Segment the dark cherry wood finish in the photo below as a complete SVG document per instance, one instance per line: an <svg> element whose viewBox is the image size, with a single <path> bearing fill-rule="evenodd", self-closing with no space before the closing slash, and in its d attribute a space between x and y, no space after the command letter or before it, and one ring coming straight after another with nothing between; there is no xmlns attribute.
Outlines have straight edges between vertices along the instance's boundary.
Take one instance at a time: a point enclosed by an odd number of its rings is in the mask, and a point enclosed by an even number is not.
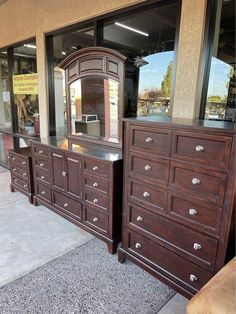
<svg viewBox="0 0 236 314"><path fill-rule="evenodd" d="M234 214L235 180L235 127L233 123L176 119L156 117L125 119L125 140L124 197L122 238L122 246L118 251L118 258L121 263L127 258L134 262L184 295L190 297L194 294L226 263L229 251L233 256L234 252L227 250L230 246L235 231Z"/></svg>
<svg viewBox="0 0 236 314"><path fill-rule="evenodd" d="M29 199L30 203L33 203L33 199L34 189L32 173L32 162L31 151L29 147L25 148L20 148L13 150L9 150L10 169L11 173L11 181L10 188L13 193L16 190L21 192L26 195Z"/></svg>

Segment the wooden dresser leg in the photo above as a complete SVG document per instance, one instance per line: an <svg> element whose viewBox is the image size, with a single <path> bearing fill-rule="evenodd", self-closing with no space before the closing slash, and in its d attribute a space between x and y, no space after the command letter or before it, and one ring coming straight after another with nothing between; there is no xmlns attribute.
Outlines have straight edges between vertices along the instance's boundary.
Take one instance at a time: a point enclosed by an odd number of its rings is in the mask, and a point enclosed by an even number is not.
<svg viewBox="0 0 236 314"><path fill-rule="evenodd" d="M117 248L118 244L116 243L109 243L107 244L108 250L108 252L111 254L115 254L117 252Z"/></svg>
<svg viewBox="0 0 236 314"><path fill-rule="evenodd" d="M15 192L15 190L13 186L12 185L11 183L10 185L10 190L11 192Z"/></svg>
<svg viewBox="0 0 236 314"><path fill-rule="evenodd" d="M125 254L122 249L118 249L118 253L117 251L118 255L118 262L123 263L124 263L126 258Z"/></svg>
<svg viewBox="0 0 236 314"><path fill-rule="evenodd" d="M32 203L34 206L38 206L38 203L34 196L32 196L32 200L33 198Z"/></svg>
<svg viewBox="0 0 236 314"><path fill-rule="evenodd" d="M28 197L30 204L36 205L34 203L34 199L32 194L31 196Z"/></svg>

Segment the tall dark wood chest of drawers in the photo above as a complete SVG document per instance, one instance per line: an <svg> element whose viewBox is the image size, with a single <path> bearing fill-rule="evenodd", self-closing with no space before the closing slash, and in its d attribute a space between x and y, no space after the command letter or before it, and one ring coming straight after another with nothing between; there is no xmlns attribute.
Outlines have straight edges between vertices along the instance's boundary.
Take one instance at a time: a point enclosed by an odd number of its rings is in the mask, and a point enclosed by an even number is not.
<svg viewBox="0 0 236 314"><path fill-rule="evenodd" d="M234 235L235 159L235 134L234 124L230 123L207 121L196 121L153 117L125 119L125 162L123 223L122 238L122 246L118 251L118 256L120 263L128 258L187 297L191 297L225 264Z"/></svg>

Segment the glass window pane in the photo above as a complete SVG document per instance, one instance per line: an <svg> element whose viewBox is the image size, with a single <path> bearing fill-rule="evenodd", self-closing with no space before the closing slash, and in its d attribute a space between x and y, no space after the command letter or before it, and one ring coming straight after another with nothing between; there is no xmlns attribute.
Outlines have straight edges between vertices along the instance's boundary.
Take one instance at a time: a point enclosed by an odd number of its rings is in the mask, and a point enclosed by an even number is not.
<svg viewBox="0 0 236 314"><path fill-rule="evenodd" d="M8 154L8 150L13 148L13 138L11 134L5 133L0 133L0 163L1 163L7 166L9 165Z"/></svg>
<svg viewBox="0 0 236 314"><path fill-rule="evenodd" d="M235 1L218 1L218 6L217 17L219 17L216 22L214 42L213 43L213 51L211 63L209 80L205 113L205 119L224 120L235 121L236 114L235 107L236 86L235 75L236 77L235 68Z"/></svg>

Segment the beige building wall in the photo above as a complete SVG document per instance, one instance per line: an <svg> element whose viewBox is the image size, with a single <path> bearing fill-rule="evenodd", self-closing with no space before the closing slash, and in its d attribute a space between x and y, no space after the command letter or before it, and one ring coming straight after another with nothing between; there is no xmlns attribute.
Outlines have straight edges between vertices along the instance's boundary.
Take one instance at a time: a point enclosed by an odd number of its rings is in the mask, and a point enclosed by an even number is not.
<svg viewBox="0 0 236 314"><path fill-rule="evenodd" d="M39 80L39 102L41 122L41 136L47 136L49 131L48 126L48 99L47 72L47 60L45 42L45 33L97 16L144 1L140 0L89 0L85 1L79 0L8 0L0 5L0 48L31 38L36 36L37 52L37 61ZM184 118L195 118L198 105L196 101L198 75L202 48L207 0L182 0L182 9L177 60L177 65L173 106L173 116Z"/></svg>

